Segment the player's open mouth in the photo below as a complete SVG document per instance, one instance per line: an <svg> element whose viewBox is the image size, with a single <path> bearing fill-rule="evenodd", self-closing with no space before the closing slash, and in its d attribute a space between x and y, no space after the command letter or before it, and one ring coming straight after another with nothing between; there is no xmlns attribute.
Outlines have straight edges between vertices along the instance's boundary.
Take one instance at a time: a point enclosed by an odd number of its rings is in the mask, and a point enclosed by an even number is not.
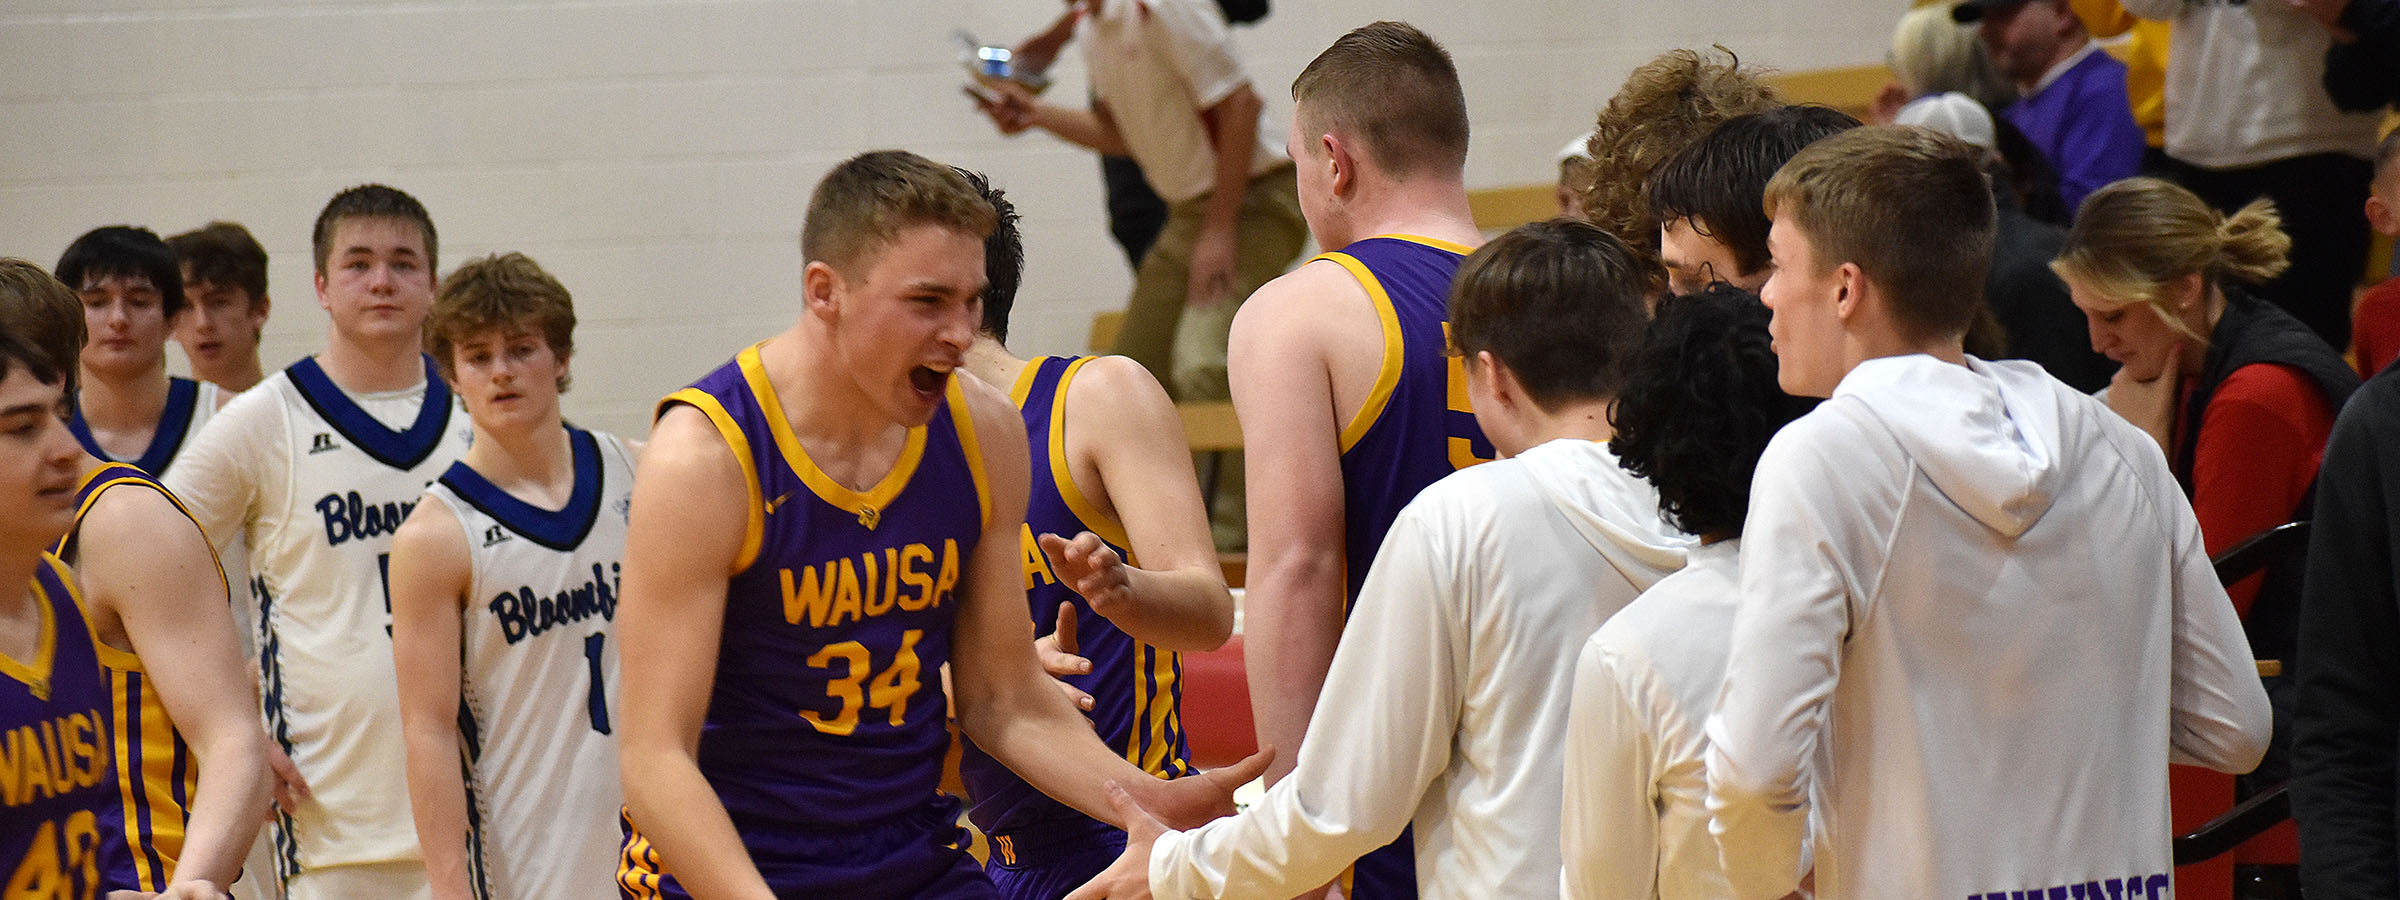
<svg viewBox="0 0 2400 900"><path fill-rule="evenodd" d="M938 396L944 389L949 373L945 371L939 371L923 365L910 370L909 378L912 386L920 395L929 399Z"/></svg>

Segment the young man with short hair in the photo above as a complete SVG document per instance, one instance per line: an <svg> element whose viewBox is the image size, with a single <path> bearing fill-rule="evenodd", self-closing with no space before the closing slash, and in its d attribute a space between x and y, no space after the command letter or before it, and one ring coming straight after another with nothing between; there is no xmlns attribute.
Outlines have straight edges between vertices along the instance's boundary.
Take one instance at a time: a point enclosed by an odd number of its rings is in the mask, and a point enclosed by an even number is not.
<svg viewBox="0 0 2400 900"><path fill-rule="evenodd" d="M52 552L75 573L110 688L110 741L115 747L120 801L104 814L103 886L110 890L162 891L172 882L195 880L231 884L268 808L270 747L256 715L256 695L235 633L225 576L204 534L172 494L141 469L82 453L75 520ZM48 277L19 279L14 290L0 290L0 319L54 359L88 356L85 329L90 307Z"/></svg>
<svg viewBox="0 0 2400 900"><path fill-rule="evenodd" d="M220 548L239 538L247 547L269 731L312 788L313 798L278 812L276 876L290 900L330 897L426 897L428 890L403 778L405 758L391 652L388 559L392 538L427 486L467 450L469 425L421 345L422 326L431 304L438 247L432 220L413 196L383 185L364 185L339 192L320 213L314 231L317 296L331 323L325 350L288 367L232 401L188 449L168 481Z"/></svg>
<svg viewBox="0 0 2400 900"><path fill-rule="evenodd" d="M1789 394L1831 398L1781 431L1762 454L1752 486L1725 687L1708 725L1709 806L1734 897L1779 898L1801 885L1810 819L1822 822L1813 880L1819 897L1997 897L2019 892L2158 895L2172 881L2166 774L2169 761L2238 771L2254 766L2266 747L2269 709L2237 617L2208 562L2197 523L2153 441L2104 406L2023 362L1983 362L1962 351L1992 247L1994 212L1978 148L1922 128L1884 125L1837 134L1798 153L1765 192L1775 270L1764 290L1781 385Z"/></svg>
<svg viewBox="0 0 2400 900"><path fill-rule="evenodd" d="M1452 336L1466 367L1477 418L1504 459L1455 473L1418 493L1390 527L1337 652L1297 767L1245 813L1186 832L1164 834L1138 810L1125 856L1077 898L1287 897L1333 878L1352 860L1416 825L1415 889L1425 898L1557 896L1561 864L1558 845L1568 704L1578 654L1592 629L1682 563L1690 541L1661 522L1651 485L1622 468L1608 447L1609 415L1646 317L1647 260L1595 225L1564 219L1522 226L1478 250L1459 272L1450 305Z"/></svg>
<svg viewBox="0 0 2400 900"><path fill-rule="evenodd" d="M1293 82L1295 107L1289 152L1299 167L1300 200L1318 244L1331 250L1261 288L1235 323L1231 350L1234 402L1244 432L1248 496L1253 498L1244 656L1260 745L1284 749L1271 778L1286 774L1306 732L1353 601L1392 521L1418 491L1456 470L1494 456L1470 409L1462 364L1449 355L1445 302L1453 275L1481 236L1472 219L1462 179L1470 129L1456 68L1438 42L1404 22L1379 22L1350 31L1317 57ZM1406 836L1361 864L1352 887L1361 900L1412 896L1415 883Z"/></svg>
<svg viewBox="0 0 2400 900"><path fill-rule="evenodd" d="M1181 717L1181 652L1216 650L1233 631L1234 606L1213 549L1180 419L1165 391L1140 364L1118 356L1016 358L1004 344L1024 261L1013 205L978 174L966 173L997 215L995 231L985 242L987 286L982 299L982 329L965 356L965 370L993 386L1006 386L1027 428L1031 483L1026 520L1019 533L1025 593L1036 631L1044 636L1045 666L1071 689L1103 742L1141 770L1164 779L1191 773ZM987 870L1004 900L1056 900L1103 869L1123 849L1124 833L1041 794L969 740L960 765L973 820L993 842Z"/></svg>
<svg viewBox="0 0 2400 900"><path fill-rule="evenodd" d="M1693 294L1718 281L1754 292L1768 276L1766 238L1769 225L1759 203L1768 180L1791 156L1812 142L1859 125L1858 119L1828 107L1798 104L1735 116L1719 125L1652 171L1646 189L1651 216L1659 223L1660 261L1667 273L1667 288L1672 295Z"/></svg>
<svg viewBox="0 0 2400 900"><path fill-rule="evenodd" d="M257 349L272 304L267 292L267 256L264 249L241 224L221 220L166 239L180 262L186 310L176 321L175 334L197 379L217 385L229 394L242 392L264 380Z"/></svg>
<svg viewBox="0 0 2400 900"><path fill-rule="evenodd" d="M433 894L442 900L488 897L601 897L611 893L621 800L611 713L617 678L613 624L637 447L608 434L565 426L558 406L573 350L574 309L567 290L529 258L513 253L470 260L441 282L427 323L429 351L474 424L471 448L432 485L393 539L390 563L394 661L407 754L407 788Z"/></svg>
<svg viewBox="0 0 2400 900"><path fill-rule="evenodd" d="M224 402L218 386L166 374L164 345L186 305L181 275L173 251L149 229L110 225L84 234L64 251L57 267L58 279L74 290L83 307L89 339L81 350L79 387L70 426L90 454L102 460L130 463L154 477L163 476L177 454Z"/></svg>
<svg viewBox="0 0 2400 900"><path fill-rule="evenodd" d="M1036 661L1022 587L1027 458L1023 420L999 390L957 372L977 331L992 208L959 171L902 151L877 151L843 162L816 187L802 232L804 310L793 325L664 400L634 493L619 617L624 678L620 759L627 806L619 888L633 898L994 897L992 885L960 839L955 800L937 792L947 738L944 707L954 705L961 731L1029 783L1086 815L1117 824L1100 784L1115 779L1194 822L1230 810L1230 790L1264 768L1264 758L1170 782L1154 778L1105 747ZM951 665L949 703L936 672Z"/></svg>
<svg viewBox="0 0 2400 900"><path fill-rule="evenodd" d="M112 739L124 732L111 724L123 693L101 661L105 651L87 620L87 605L71 568L46 550L72 529L81 506L76 474L89 462L66 425L77 355L74 340L30 340L33 327L68 336L79 330L77 302L66 288L29 261L0 258L0 450L0 582L26 585L0 601L0 733L9 733L20 760L48 760L49 771L35 788L0 793L0 881L12 892L71 900L97 900L126 859L122 822L112 820L132 802L112 775ZM152 885L170 900L208 900L221 896L214 883L188 878L170 885ZM237 721L247 718L247 703L229 709ZM228 808L228 817L249 812L255 829L255 812Z"/></svg>

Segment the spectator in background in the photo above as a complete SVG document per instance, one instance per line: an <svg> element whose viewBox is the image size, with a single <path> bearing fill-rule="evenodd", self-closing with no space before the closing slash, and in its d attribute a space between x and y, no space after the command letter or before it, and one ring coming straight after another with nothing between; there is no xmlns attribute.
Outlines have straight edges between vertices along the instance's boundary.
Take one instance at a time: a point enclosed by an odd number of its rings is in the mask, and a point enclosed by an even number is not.
<svg viewBox="0 0 2400 900"><path fill-rule="evenodd" d="M1560 216L1570 218L1583 218L1581 188L1590 183L1592 160L1589 149L1591 133L1586 132L1567 143L1557 154L1559 171L1555 192Z"/></svg>
<svg viewBox="0 0 2400 900"><path fill-rule="evenodd" d="M175 334L197 379L216 385L229 395L243 391L264 379L257 349L271 305L267 290L267 253L245 227L229 221L214 221L201 228L166 239L179 261L186 307L176 322Z"/></svg>
<svg viewBox="0 0 2400 900"><path fill-rule="evenodd" d="M2306 849L2300 875L2309 900L2384 900L2400 896L2400 839L2394 829L2400 814L2400 690L2400 655L2400 539L2393 527L2400 504L2400 375L2388 370L2366 382L2335 423L2319 475L2301 613L2290 796Z"/></svg>
<svg viewBox="0 0 2400 900"><path fill-rule="evenodd" d="M1138 269L1167 222L1169 206L1149 185L1138 162L1126 155L1102 153L1100 161L1110 233L1128 257L1129 264ZM1048 27L1017 45L1011 53L1017 79L1040 78L1072 38L1080 7L1072 5ZM1268 0L1215 0L1230 25L1257 22L1268 13Z"/></svg>
<svg viewBox="0 0 2400 900"><path fill-rule="evenodd" d="M1085 0L1079 5L1074 37L1085 49L1093 99L1086 109L1042 103L1015 82L987 82L998 95L981 106L1005 134L1036 127L1105 155L1126 155L1139 162L1149 184L1171 207L1164 229L1141 262L1115 349L1158 374L1179 400L1223 400L1227 395L1224 353L1234 311L1251 292L1292 264L1306 237L1289 160L1258 138L1262 101L1235 57L1223 12L1207 0Z"/></svg>
<svg viewBox="0 0 2400 900"><path fill-rule="evenodd" d="M2324 25L2333 40L2325 58L2324 86L2338 108L2351 111L2374 111L2400 100L2400 0L2287 0L2304 13Z"/></svg>
<svg viewBox="0 0 2400 900"><path fill-rule="evenodd" d="M2400 356L2400 276L2383 281L2365 292L2354 315L2354 362L2362 378L2371 377ZM2371 226L2382 235L2400 237L2400 131L2388 136L2378 145L2375 173L2365 211Z"/></svg>
<svg viewBox="0 0 2400 900"><path fill-rule="evenodd" d="M2308 516L2310 495L2334 416L2358 384L2355 373L2336 351L2279 308L2254 298L2246 289L2284 269L2291 241L2280 230L2272 203L2256 200L2228 219L2188 190L2155 178L2135 178L2109 186L2086 201L2055 266L2090 322L2093 346L2123 365L2109 387L2108 404L2159 441L2197 516L2208 553L2217 555L2264 529ZM2300 567L2286 564L2227 587L2257 658L2292 661L2300 588ZM2296 891L2297 840L2287 827L2253 840L2235 851L2236 877L2277 897ZM2265 678L2277 717L2273 746L2256 772L2235 783L2237 799L2282 782L2288 772L2290 693L2285 675Z"/></svg>
<svg viewBox="0 0 2400 900"><path fill-rule="evenodd" d="M2058 174L2062 200L2071 209L2096 188L2139 171L2144 138L2133 119L2125 88L2126 65L2100 50L2062 0L1970 0L1953 9L1960 22L1980 22L1980 35L1996 64L2016 85L2021 97L2001 113L2029 137Z"/></svg>
<svg viewBox="0 0 2400 900"><path fill-rule="evenodd" d="M1580 189L1583 217L1618 236L1647 260L1655 263L1659 225L1650 214L1643 187L1652 170L1718 124L1737 115L1763 111L1782 103L1774 90L1743 69L1732 52L1718 46L1720 58L1683 48L1665 53L1637 67L1600 112L1586 148L1593 162Z"/></svg>
<svg viewBox="0 0 2400 900"><path fill-rule="evenodd" d="M2330 32L2289 0L2231 3L2196 0L2122 0L2135 16L2173 22L2166 90L2167 174L2222 212L2231 212L2262 196L2272 199L2291 241L2290 266L2260 291L2338 349L2348 347L2353 287L2362 276L2369 240L2361 211L2373 170L2370 158L2379 121L2377 115L2341 113L2324 85L2324 62L2333 40Z"/></svg>
<svg viewBox="0 0 2400 900"><path fill-rule="evenodd" d="M2140 19L2127 12L2118 0L2068 0L2068 5L2094 40L2125 37L2110 50L2126 65L2126 92L2135 122L2144 132L2143 170L2154 173L2164 165L2165 82L2171 27L2167 22Z"/></svg>
<svg viewBox="0 0 2400 900"><path fill-rule="evenodd" d="M2017 193L2007 187L2013 182L2006 163L1995 148L1997 123L1985 107L1962 94L1950 93L1917 99L1900 110L1897 124L1919 125L1947 133L1987 151L1984 165L1993 183L1997 216L1992 261L1983 286L1985 305L2002 330L2004 350L1990 357L2033 360L2058 379L2088 394L2106 387L2117 366L2090 348L2083 317L2071 301L2066 286L2049 267L2065 240L2065 230L2027 214Z"/></svg>
<svg viewBox="0 0 2400 900"><path fill-rule="evenodd" d="M1958 22L1951 11L1957 4L1953 1L1918 5L1903 13L1894 30L1886 61L1895 78L1880 91L1867 118L1872 124L1890 124L1900 107L1912 99L1945 92L1960 92L1991 108L2002 108L2016 99L2016 88L1995 67L1974 26Z"/></svg>

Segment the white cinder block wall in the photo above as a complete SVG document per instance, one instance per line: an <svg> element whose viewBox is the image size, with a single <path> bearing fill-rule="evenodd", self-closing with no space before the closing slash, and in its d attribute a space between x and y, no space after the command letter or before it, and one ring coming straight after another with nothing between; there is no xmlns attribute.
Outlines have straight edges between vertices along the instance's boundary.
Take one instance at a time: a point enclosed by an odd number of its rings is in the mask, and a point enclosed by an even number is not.
<svg viewBox="0 0 2400 900"><path fill-rule="evenodd" d="M1044 0L8 0L0 5L0 252L51 265L69 240L99 224L134 223L171 235L219 217L244 222L270 250L274 310L263 354L271 367L317 348L326 328L311 288L309 225L335 190L366 181L386 181L419 196L437 219L444 271L470 256L519 249L543 263L576 294L582 324L568 416L590 426L642 434L651 402L796 315L797 229L813 182L832 164L861 150L898 146L990 173L1023 210L1029 265L1012 344L1026 353L1080 351L1090 314L1119 304L1131 278L1104 225L1096 165L1088 154L1040 133L1002 139L962 96L949 32L959 26L1006 44L1046 23L1060 4ZM1475 128L1470 187L1547 182L1555 149L1582 128L1631 67L1667 48L1724 43L1755 63L1791 70L1877 61L1902 4L1889 0L1694 0L1672 4L1623 0L1279 0L1272 15L1236 38L1269 109L1271 141L1284 135L1290 78L1340 32L1380 17L1410 20L1445 42L1460 63ZM1081 58L1069 53L1053 97L1082 96Z"/></svg>

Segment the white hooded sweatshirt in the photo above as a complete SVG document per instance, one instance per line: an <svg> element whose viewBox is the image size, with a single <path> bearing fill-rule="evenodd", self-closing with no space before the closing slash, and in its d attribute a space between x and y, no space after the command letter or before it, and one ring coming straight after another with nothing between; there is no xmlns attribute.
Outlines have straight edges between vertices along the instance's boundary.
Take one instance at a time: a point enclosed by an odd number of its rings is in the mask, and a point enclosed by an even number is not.
<svg viewBox="0 0 2400 900"><path fill-rule="evenodd" d="M1586 638L1610 615L1681 564L1691 540L1663 524L1653 487L1623 470L1603 443L1558 439L1505 459L1462 470L1426 488L1401 512L1380 548L1344 631L1293 772L1245 813L1159 839L1148 862L1153 893L1160 898L1287 897L1330 881L1358 857L1389 842L1413 821L1418 882L1424 898L1555 897L1559 889L1559 820L1567 710L1577 657Z"/></svg>
<svg viewBox="0 0 2400 900"><path fill-rule="evenodd" d="M1811 787L1821 802L1814 882L1820 898L1981 898L2042 890L2047 896L2162 898L2171 882L2168 762L2246 772L2266 749L2270 712L2238 619L2210 567L2196 522L2156 443L2104 407L2023 362L1949 364L1922 355L1870 360L1849 373L1827 403L1780 431L1759 461L1741 555L1739 596L1724 692L1708 726L1710 810L1735 897L1779 898L1798 884Z"/></svg>

